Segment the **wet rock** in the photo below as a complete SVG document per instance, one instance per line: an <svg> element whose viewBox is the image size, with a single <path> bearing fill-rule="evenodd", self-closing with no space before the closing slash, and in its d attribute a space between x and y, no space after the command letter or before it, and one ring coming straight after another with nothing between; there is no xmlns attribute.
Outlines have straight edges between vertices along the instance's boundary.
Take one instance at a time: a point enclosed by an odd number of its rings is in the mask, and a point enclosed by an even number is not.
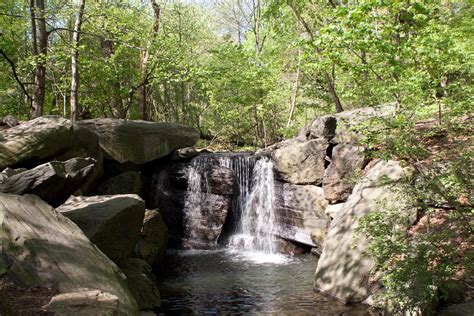
<svg viewBox="0 0 474 316"><path fill-rule="evenodd" d="M183 148L175 150L171 155L171 160L176 161L188 161L195 157L199 155L199 152L193 147L185 147L187 148Z"/></svg>
<svg viewBox="0 0 474 316"><path fill-rule="evenodd" d="M152 266L158 265L162 260L165 252L168 240L168 230L166 225L161 216L159 211L155 210L146 210L145 213L140 239L137 245L136 250L137 255Z"/></svg>
<svg viewBox="0 0 474 316"><path fill-rule="evenodd" d="M332 152L331 162L325 171L323 181L323 186L325 198L332 203L343 201L345 201L352 191L357 179L356 178L360 174L362 169L365 165L364 147L351 144L340 144L335 146Z"/></svg>
<svg viewBox="0 0 474 316"><path fill-rule="evenodd" d="M143 200L136 195L132 194L128 195L93 196L87 197L72 197L56 210L79 226L88 238L105 254L111 259L116 262L122 259L129 257L139 239L145 211L145 205Z"/></svg>
<svg viewBox="0 0 474 316"><path fill-rule="evenodd" d="M130 258L120 262L120 266L127 278L128 287L138 303L140 310L152 310L160 307L161 303L160 294L156 284L155 278L153 274L151 266L143 260L135 258Z"/></svg>
<svg viewBox="0 0 474 316"><path fill-rule="evenodd" d="M0 170L10 166L15 166L21 163L27 163L38 162L66 151L71 147L73 139L73 134L70 121L58 116L43 116L5 130L0 134Z"/></svg>
<svg viewBox="0 0 474 316"><path fill-rule="evenodd" d="M6 278L21 286L31 287L40 286L56 289L61 293L80 292L84 289L98 290L113 295L118 298L118 315L135 315L139 312L135 300L126 286L124 275L113 262L94 246L79 228L73 222L56 211L38 197L33 195L18 196L7 194L0 194L0 219L2 250L0 264Z"/></svg>
<svg viewBox="0 0 474 316"><path fill-rule="evenodd" d="M125 163L127 162L139 165L152 161L169 154L177 149L194 145L199 138L199 133L196 129L184 125L168 123L160 123L144 121L130 121L115 119L93 119L79 122L79 125L90 129L98 134L100 145L107 157L120 163Z"/></svg>
<svg viewBox="0 0 474 316"><path fill-rule="evenodd" d="M129 171L120 174L114 177L108 179L98 186L97 193L100 195L106 195L129 194L135 194L140 195L142 192L142 178L140 173L135 171Z"/></svg>
<svg viewBox="0 0 474 316"><path fill-rule="evenodd" d="M276 204L275 212L278 229L277 235L282 238L298 242L313 247L318 245L313 242L310 233L316 229L326 229L329 224L329 218L325 213L325 209L328 203L324 197L323 189L319 187L311 185L297 185L279 182L275 182Z"/></svg>
<svg viewBox="0 0 474 316"><path fill-rule="evenodd" d="M58 206L66 200L77 190L81 188L88 180L93 173L96 161L91 158L73 158L64 162L54 161L38 166L30 170L19 172L9 177L0 184L0 191L4 193L20 194L35 194L53 206Z"/></svg>
<svg viewBox="0 0 474 316"><path fill-rule="evenodd" d="M374 270L375 263L373 259L364 254L368 240L355 232L359 219L363 216L378 210L383 199L393 197L393 191L389 185L408 175L408 170L401 167L397 161L376 161L368 167L368 171L362 181L355 186L353 192L337 213L330 225L328 233L325 239L321 256L318 262L314 285L315 289L335 297L345 302L362 302L370 295L369 276ZM394 203L403 203L400 201L390 201Z"/></svg>
<svg viewBox="0 0 474 316"><path fill-rule="evenodd" d="M441 310L440 315L443 316L466 316L470 315L470 316L474 315L474 301L469 301L464 303L451 305Z"/></svg>
<svg viewBox="0 0 474 316"><path fill-rule="evenodd" d="M316 139L302 143L295 143L291 145L280 148L273 152L272 156L277 172L277 176L284 181L295 184L320 184L322 181L325 169L325 163L326 151L328 144L326 140Z"/></svg>

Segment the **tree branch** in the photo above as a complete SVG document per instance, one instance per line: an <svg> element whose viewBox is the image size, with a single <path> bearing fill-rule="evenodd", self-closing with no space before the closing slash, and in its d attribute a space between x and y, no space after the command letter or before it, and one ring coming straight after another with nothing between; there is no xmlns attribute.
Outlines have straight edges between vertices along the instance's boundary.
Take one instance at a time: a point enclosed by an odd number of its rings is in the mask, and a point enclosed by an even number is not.
<svg viewBox="0 0 474 316"><path fill-rule="evenodd" d="M22 90L30 101L32 101L33 100L31 96L28 93L25 86L24 85L19 78L17 73L15 65L12 60L8 57L4 51L0 48L0 53L5 59L9 64L12 70L13 75L15 79L20 86Z"/></svg>

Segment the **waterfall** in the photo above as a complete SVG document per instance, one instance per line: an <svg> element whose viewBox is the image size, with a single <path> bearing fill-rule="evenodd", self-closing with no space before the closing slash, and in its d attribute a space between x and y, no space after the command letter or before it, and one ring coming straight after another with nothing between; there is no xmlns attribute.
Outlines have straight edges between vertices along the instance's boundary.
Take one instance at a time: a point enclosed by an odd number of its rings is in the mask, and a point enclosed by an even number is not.
<svg viewBox="0 0 474 316"><path fill-rule="evenodd" d="M213 169L221 167L231 169L234 175L239 194L234 197L231 202L232 213L227 216L233 216L231 221L235 226L234 235L230 236L228 244L229 249L272 254L276 252L274 234L276 229L274 212L275 206L275 190L274 185L273 162L268 157L259 157L238 154L240 155L214 155L200 156L193 158L186 170L187 187L184 199L184 208L185 246L191 248L205 242L202 232L210 228L209 213L209 207L210 189L209 180L212 176L208 173Z"/></svg>
<svg viewBox="0 0 474 316"><path fill-rule="evenodd" d="M234 250L240 250L256 252L263 252L269 254L275 253L275 241L274 234L276 230L274 208L275 210L275 191L274 184L273 163L269 158L263 157L255 163L252 176L251 188L249 184L245 189L248 190L241 201L241 208L240 231L232 237L229 242L229 247Z"/></svg>

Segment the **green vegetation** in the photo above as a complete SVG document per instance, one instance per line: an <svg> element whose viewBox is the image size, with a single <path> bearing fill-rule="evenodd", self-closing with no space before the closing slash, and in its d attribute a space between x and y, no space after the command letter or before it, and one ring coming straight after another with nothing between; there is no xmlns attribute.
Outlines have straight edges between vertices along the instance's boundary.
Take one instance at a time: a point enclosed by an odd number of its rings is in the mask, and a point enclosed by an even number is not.
<svg viewBox="0 0 474 316"><path fill-rule="evenodd" d="M212 3L182 1L94 0L41 0L31 1L5 0L0 3L0 117L9 114L25 119L44 114L58 114L77 119L109 117L175 122L196 126L209 146L229 149L265 146L290 136L316 115L393 102L397 104L398 111L395 119L383 120L383 132L368 133L367 145L376 157L401 159L415 169L415 178L400 195L411 196L420 218L426 219L414 232L392 227L404 227L406 218L397 210L382 206L380 211L363 220L360 230L372 240L368 251L378 262L387 299L399 301L402 308L430 310L432 302L446 296L448 281L459 276L460 272L471 273L473 212L472 114L474 101L473 67L474 47L474 5L470 0L438 1L376 0L223 0Z"/></svg>

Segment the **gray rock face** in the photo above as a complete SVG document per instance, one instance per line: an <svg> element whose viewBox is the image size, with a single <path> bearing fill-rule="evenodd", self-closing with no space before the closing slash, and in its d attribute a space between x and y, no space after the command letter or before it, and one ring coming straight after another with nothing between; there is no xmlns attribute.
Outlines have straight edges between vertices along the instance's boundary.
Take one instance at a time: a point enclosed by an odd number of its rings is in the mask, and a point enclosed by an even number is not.
<svg viewBox="0 0 474 316"><path fill-rule="evenodd" d="M171 156L171 160L175 161L188 160L189 160L199 155L199 152L193 147L188 147L184 148L178 149L173 152Z"/></svg>
<svg viewBox="0 0 474 316"><path fill-rule="evenodd" d="M32 169L17 173L9 177L0 184L0 191L4 193L20 194L30 193L38 196L53 206L57 206L64 202L72 194L88 181L93 172L96 161L91 158L74 158L64 162L54 161L38 166Z"/></svg>
<svg viewBox="0 0 474 316"><path fill-rule="evenodd" d="M365 164L364 149L363 147L350 144L340 144L334 147L332 155L331 162L325 171L323 181L324 197L332 203L340 201L345 201L352 191L357 173L361 171Z"/></svg>
<svg viewBox="0 0 474 316"><path fill-rule="evenodd" d="M41 160L58 154L68 149L72 145L73 135L70 122L63 118L56 116L43 116L5 130L0 135L0 170L10 166L14 166L18 164Z"/></svg>
<svg viewBox="0 0 474 316"><path fill-rule="evenodd" d="M325 209L328 203L324 198L323 190L319 187L311 185L295 185L286 183L276 182L276 209L275 211L279 229L277 235L282 238L294 241L311 246L322 245L314 243L311 237L311 232L316 229L326 230L329 224L329 218L325 213Z"/></svg>
<svg viewBox="0 0 474 316"><path fill-rule="evenodd" d="M1 270L7 271L4 276L19 285L31 287L38 286L50 287L58 290L62 293L76 292L85 289L98 290L108 293L117 297L119 301L118 310L118 315L134 315L138 314L138 308L135 300L127 288L123 274L114 263L95 247L78 227L73 222L56 211L36 196L30 195L20 196L5 194L0 194L0 239L2 247L0 262Z"/></svg>
<svg viewBox="0 0 474 316"><path fill-rule="evenodd" d="M345 111L340 113L319 117L305 127L300 131L299 135L308 138L306 139L323 138L329 140L333 143L337 144L342 143L355 143L360 140L361 134L356 131L355 127L375 117L383 117L391 115L395 112L396 107L392 104L388 104L377 108L368 107Z"/></svg>
<svg viewBox="0 0 474 316"><path fill-rule="evenodd" d="M279 178L287 182L295 184L320 184L324 175L326 150L328 145L327 141L322 139L316 139L302 143L297 143L277 149L273 152L272 157L275 163Z"/></svg>
<svg viewBox="0 0 474 316"><path fill-rule="evenodd" d="M69 315L86 316L94 315L109 316L113 316L119 314L119 300L117 296L98 290L91 290L85 289L74 292L58 294L52 298L47 307L48 312L58 316L65 316Z"/></svg>
<svg viewBox="0 0 474 316"><path fill-rule="evenodd" d="M95 166L91 176L87 182L81 187L81 193L84 194L89 195L97 185L99 179L103 174L103 152L100 147L99 142L99 136L94 132L88 129L73 123L73 135L72 148L66 152L54 157L55 160L64 161L74 158L80 157L81 158L92 158L96 160Z"/></svg>
<svg viewBox="0 0 474 316"><path fill-rule="evenodd" d="M441 316L473 316L474 314L474 301L469 301L464 303L451 305L442 310L440 313Z"/></svg>
<svg viewBox="0 0 474 316"><path fill-rule="evenodd" d="M139 239L145 211L145 205L143 200L136 195L129 195L96 196L86 197L72 197L56 210L67 217L79 226L86 236L105 254L111 259L116 262L122 259L129 257Z"/></svg>
<svg viewBox="0 0 474 316"><path fill-rule="evenodd" d="M160 209L164 221L169 231L170 243L176 247L189 247L201 249L211 249L215 248L230 209L232 197L237 194L234 172L229 168L223 166L219 163L218 156L203 160L196 164L190 163L173 163L154 175L154 186L156 190L152 195L152 206ZM196 185L195 192L188 188L189 175L192 170L200 175L200 179L193 185Z"/></svg>
<svg viewBox="0 0 474 316"><path fill-rule="evenodd" d="M328 294L345 302L359 302L364 300L371 294L369 290L369 276L375 266L374 260L366 256L364 252L368 242L365 237L359 235L355 232L359 218L380 208L379 202L386 198L390 198L393 194L390 188L385 181L385 177L391 180L396 181L406 176L408 171L404 169L395 161L378 161L370 166L364 179L355 186L353 192L337 213L330 226L317 267L314 285L314 289Z"/></svg>
<svg viewBox="0 0 474 316"><path fill-rule="evenodd" d="M322 138L328 141L332 140L336 134L337 118L332 115L328 115L316 118L315 120L305 127L300 131L299 136L302 136L308 139Z"/></svg>
<svg viewBox="0 0 474 316"><path fill-rule="evenodd" d="M151 310L160 307L161 303L159 291L157 287L155 278L153 274L151 266L143 260L135 258L129 258L121 262L120 266L127 278L127 284L132 294L135 298L139 306L140 310Z"/></svg>
<svg viewBox="0 0 474 316"><path fill-rule="evenodd" d="M199 138L199 132L194 128L178 124L149 122L145 121L129 121L114 119L94 119L78 122L79 125L90 129L94 131L99 135L100 141L100 145L108 157L120 163L130 162L138 165L146 163L167 155L177 149L186 147L193 146Z"/></svg>
<svg viewBox="0 0 474 316"><path fill-rule="evenodd" d="M140 239L137 245L136 250L137 255L152 266L159 264L162 260L165 252L168 240L168 230L158 210L146 210L142 229Z"/></svg>
<svg viewBox="0 0 474 316"><path fill-rule="evenodd" d="M101 195L106 195L129 194L135 194L140 195L142 191L142 178L140 173L135 171L128 171L108 179L100 185L97 189L97 193Z"/></svg>
<svg viewBox="0 0 474 316"><path fill-rule="evenodd" d="M18 119L17 119L11 115L6 115L6 116L0 119L0 126L6 126L10 128L15 126L19 125L19 123Z"/></svg>

